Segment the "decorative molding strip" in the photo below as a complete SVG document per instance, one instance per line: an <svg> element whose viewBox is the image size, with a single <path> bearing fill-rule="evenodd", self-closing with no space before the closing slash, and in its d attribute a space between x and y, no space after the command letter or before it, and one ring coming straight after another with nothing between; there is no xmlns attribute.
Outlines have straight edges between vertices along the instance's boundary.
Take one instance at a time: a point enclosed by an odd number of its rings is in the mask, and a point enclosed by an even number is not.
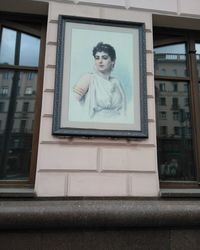
<svg viewBox="0 0 200 250"><path fill-rule="evenodd" d="M47 67L45 68L51 68L55 69L55 65L51 65L49 64L45 66Z"/></svg>
<svg viewBox="0 0 200 250"><path fill-rule="evenodd" d="M52 42L50 41L46 44L49 45L57 46L57 42Z"/></svg>
<svg viewBox="0 0 200 250"><path fill-rule="evenodd" d="M44 92L49 93L54 93L54 89L45 89Z"/></svg>

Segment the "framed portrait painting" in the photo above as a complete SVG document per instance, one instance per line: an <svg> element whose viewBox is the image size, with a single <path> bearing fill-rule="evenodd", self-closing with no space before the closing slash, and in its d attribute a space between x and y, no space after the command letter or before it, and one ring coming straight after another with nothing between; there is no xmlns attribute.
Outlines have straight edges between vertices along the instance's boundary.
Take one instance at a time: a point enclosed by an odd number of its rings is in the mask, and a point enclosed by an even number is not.
<svg viewBox="0 0 200 250"><path fill-rule="evenodd" d="M53 135L78 136L128 137L129 138L140 137L142 138L147 137L147 105L146 82L145 38L144 23L138 23L84 18L67 16L59 15L58 31L55 86L53 121Z"/></svg>

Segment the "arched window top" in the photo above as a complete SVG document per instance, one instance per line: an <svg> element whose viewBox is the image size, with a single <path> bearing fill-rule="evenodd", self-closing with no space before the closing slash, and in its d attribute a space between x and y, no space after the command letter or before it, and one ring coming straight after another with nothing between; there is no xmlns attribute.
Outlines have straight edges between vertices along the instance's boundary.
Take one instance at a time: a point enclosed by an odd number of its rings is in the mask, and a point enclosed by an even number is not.
<svg viewBox="0 0 200 250"><path fill-rule="evenodd" d="M39 57L40 39L37 37L12 29L4 27L3 26L2 31L0 47L0 64L16 65L25 66L38 67Z"/></svg>

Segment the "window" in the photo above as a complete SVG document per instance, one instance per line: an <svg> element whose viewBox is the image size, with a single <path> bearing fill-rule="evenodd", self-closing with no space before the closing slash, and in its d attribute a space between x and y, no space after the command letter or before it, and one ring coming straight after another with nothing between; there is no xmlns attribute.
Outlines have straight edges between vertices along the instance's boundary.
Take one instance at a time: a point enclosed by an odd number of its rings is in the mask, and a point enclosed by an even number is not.
<svg viewBox="0 0 200 250"><path fill-rule="evenodd" d="M21 120L20 123L20 132L25 132L26 125L27 121L25 120Z"/></svg>
<svg viewBox="0 0 200 250"><path fill-rule="evenodd" d="M173 112L173 120L178 121L179 119L179 112Z"/></svg>
<svg viewBox="0 0 200 250"><path fill-rule="evenodd" d="M181 128L179 127L174 127L174 135L179 136L181 135Z"/></svg>
<svg viewBox="0 0 200 250"><path fill-rule="evenodd" d="M25 102L23 103L22 112L28 112L29 106L29 102Z"/></svg>
<svg viewBox="0 0 200 250"><path fill-rule="evenodd" d="M25 89L25 93L23 94L28 95L32 95L33 93L33 88L31 87L26 87Z"/></svg>
<svg viewBox="0 0 200 250"><path fill-rule="evenodd" d="M184 92L188 92L189 91L188 86L188 84L184 84Z"/></svg>
<svg viewBox="0 0 200 250"><path fill-rule="evenodd" d="M172 98L172 109L178 109L179 105L179 99L175 97L176 98Z"/></svg>
<svg viewBox="0 0 200 250"><path fill-rule="evenodd" d="M165 120L167 117L167 113L165 111L161 111L160 114L160 119L161 119Z"/></svg>
<svg viewBox="0 0 200 250"><path fill-rule="evenodd" d="M167 126L161 126L160 129L160 135L162 136L166 136L168 134L168 130Z"/></svg>
<svg viewBox="0 0 200 250"><path fill-rule="evenodd" d="M161 97L160 100L160 104L161 106L165 106L166 104L166 98L165 97Z"/></svg>
<svg viewBox="0 0 200 250"><path fill-rule="evenodd" d="M184 104L185 106L189 106L189 98L184 98Z"/></svg>
<svg viewBox="0 0 200 250"><path fill-rule="evenodd" d="M9 78L9 71L7 71L3 73L3 77L1 77L5 80L8 80Z"/></svg>
<svg viewBox="0 0 200 250"><path fill-rule="evenodd" d="M177 74L177 69L173 69L173 75L176 76Z"/></svg>
<svg viewBox="0 0 200 250"><path fill-rule="evenodd" d="M173 92L177 92L178 90L178 84L177 83L173 83Z"/></svg>
<svg viewBox="0 0 200 250"><path fill-rule="evenodd" d="M28 74L27 72L27 80L31 81L32 80L34 79L34 73L33 72L29 72Z"/></svg>
<svg viewBox="0 0 200 250"><path fill-rule="evenodd" d="M5 110L5 102L0 102L0 113L3 113Z"/></svg>
<svg viewBox="0 0 200 250"><path fill-rule="evenodd" d="M186 119L190 120L191 118L191 116L189 112L186 112L185 115L186 115Z"/></svg>
<svg viewBox="0 0 200 250"><path fill-rule="evenodd" d="M7 86L3 87L5 86L1 87L0 88L0 96L7 96L8 94L8 87Z"/></svg>
<svg viewBox="0 0 200 250"><path fill-rule="evenodd" d="M159 90L162 91L166 91L165 87L165 83L160 83L159 86Z"/></svg>
<svg viewBox="0 0 200 250"><path fill-rule="evenodd" d="M1 116L1 128L0 159L0 186L12 186L14 185L20 187L33 186L34 182L36 165L39 123L41 103L41 99L42 83L39 79L38 75L42 76L42 67L39 68L39 63L40 53L43 53L40 48L40 44L45 38L44 30L45 24L42 17L32 17L8 14L5 19L4 13L0 13L0 111L5 113ZM36 113L32 112L28 113L30 109L40 111ZM32 120L35 120L34 127L32 125ZM29 100L31 99L31 106ZM44 63L41 61L41 65Z"/></svg>
<svg viewBox="0 0 200 250"><path fill-rule="evenodd" d="M200 72L200 37L199 32L194 32L161 28L154 27L154 54L156 99L156 107L157 113L162 111L165 97L165 111L168 115L164 121L162 115L157 116L157 131L158 163L161 187L177 187L190 185L190 187L199 187L200 173L200 89L200 76L198 72ZM165 82L165 88L168 93L157 91L164 80ZM175 171L166 171L173 164ZM162 68L167 69L164 76Z"/></svg>
<svg viewBox="0 0 200 250"><path fill-rule="evenodd" d="M161 74L164 75L166 74L166 69L164 68L161 69Z"/></svg>

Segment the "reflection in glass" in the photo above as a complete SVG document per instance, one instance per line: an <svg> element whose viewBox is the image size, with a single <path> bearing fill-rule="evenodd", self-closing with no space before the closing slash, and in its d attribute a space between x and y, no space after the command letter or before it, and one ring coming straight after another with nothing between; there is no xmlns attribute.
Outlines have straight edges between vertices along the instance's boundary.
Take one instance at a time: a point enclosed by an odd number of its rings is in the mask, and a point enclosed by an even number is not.
<svg viewBox="0 0 200 250"><path fill-rule="evenodd" d="M21 65L32 66L38 66L39 57L40 39L37 38L32 36L28 35L22 33L21 38L20 56L20 60L19 64Z"/></svg>
<svg viewBox="0 0 200 250"><path fill-rule="evenodd" d="M27 87L27 76L30 72L20 72L19 78L15 78L15 73L12 71L8 71L0 70L0 88L4 87L8 88L8 95L0 95L0 105L4 101L4 111L0 113L0 127L1 125L0 134L0 163L3 174L1 177L2 180L27 180L29 176L32 142L33 131L33 127L35 104L35 98L37 78L37 74L34 72L35 76L28 84L34 91L34 94L30 95L25 95L25 90ZM8 79L3 78L6 72L8 73ZM12 94L10 93L12 88Z"/></svg>
<svg viewBox="0 0 200 250"><path fill-rule="evenodd" d="M0 112L0 117L1 123L0 134L2 139L2 134L3 134L5 130L7 117L8 113L9 101L11 96L12 80L14 72L9 70L0 70L0 107L1 105ZM5 77L6 74L6 79ZM2 150L2 147L1 148Z"/></svg>
<svg viewBox="0 0 200 250"><path fill-rule="evenodd" d="M199 100L199 104L200 102L200 83L198 83L198 88Z"/></svg>
<svg viewBox="0 0 200 250"><path fill-rule="evenodd" d="M185 45L186 44L182 43L181 44L177 44L159 47L154 49L154 56L155 70L155 74L159 76L170 76L183 77L187 76L186 65L186 50Z"/></svg>
<svg viewBox="0 0 200 250"><path fill-rule="evenodd" d="M196 56L197 68L198 76L200 79L200 43L196 43L195 46L196 52Z"/></svg>
<svg viewBox="0 0 200 250"><path fill-rule="evenodd" d="M3 28L2 31L1 43L0 50L0 63L3 64L14 64L15 51L16 39L16 31L10 30L12 29Z"/></svg>
<svg viewBox="0 0 200 250"><path fill-rule="evenodd" d="M161 81L156 81L156 102L157 124L157 132L158 154L158 159L160 179L163 180L193 180L195 179L192 144L191 120L190 113L190 107L188 104L190 103L189 94L189 88L187 82L176 82L178 88L174 88L175 82L169 81L165 81L165 91L161 91L160 88ZM160 99L165 99L165 105L161 105ZM163 120L163 113L165 118Z"/></svg>

